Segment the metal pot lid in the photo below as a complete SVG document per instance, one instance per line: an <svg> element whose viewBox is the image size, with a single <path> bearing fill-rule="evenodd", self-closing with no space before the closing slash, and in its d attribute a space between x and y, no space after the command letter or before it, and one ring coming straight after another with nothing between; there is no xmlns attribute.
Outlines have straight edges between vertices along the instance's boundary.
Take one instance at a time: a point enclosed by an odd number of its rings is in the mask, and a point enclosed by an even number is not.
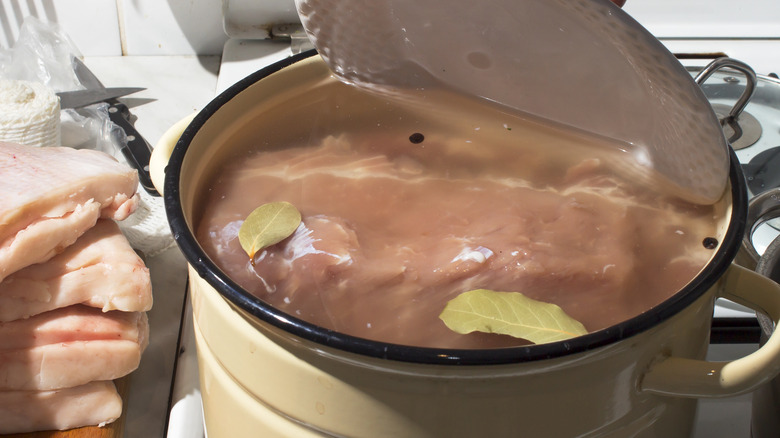
<svg viewBox="0 0 780 438"><path fill-rule="evenodd" d="M605 138L607 147L614 147L628 154L621 166L646 181L646 185L671 191L688 201L710 205L722 197L728 178L729 155L727 142L704 95L675 57L652 35L617 6L607 0L490 0L483 2L460 0L443 7L440 0L385 0L370 2L359 0L295 0L302 23L310 38L334 74L344 81L385 93L444 87L492 101L516 113L533 116Z"/></svg>

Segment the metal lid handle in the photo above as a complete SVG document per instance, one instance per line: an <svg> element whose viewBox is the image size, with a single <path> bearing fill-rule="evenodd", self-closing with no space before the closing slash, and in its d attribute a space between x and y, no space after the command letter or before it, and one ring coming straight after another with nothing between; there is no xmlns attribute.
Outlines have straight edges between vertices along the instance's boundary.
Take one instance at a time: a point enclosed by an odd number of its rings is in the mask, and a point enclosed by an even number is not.
<svg viewBox="0 0 780 438"><path fill-rule="evenodd" d="M726 57L722 57L714 60L702 70L695 78L695 82L701 86L714 72L723 68L731 68L739 71L743 73L747 80L746 88L729 113L726 120L738 118L752 97L755 91L757 83L757 79L755 71L748 65L738 60Z"/></svg>

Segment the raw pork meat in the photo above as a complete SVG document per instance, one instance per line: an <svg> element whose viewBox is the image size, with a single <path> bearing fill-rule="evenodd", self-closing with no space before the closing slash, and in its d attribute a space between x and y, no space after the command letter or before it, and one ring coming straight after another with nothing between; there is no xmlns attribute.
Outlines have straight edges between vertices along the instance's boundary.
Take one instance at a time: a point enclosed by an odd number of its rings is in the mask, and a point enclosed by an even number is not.
<svg viewBox="0 0 780 438"><path fill-rule="evenodd" d="M119 310L129 312L148 311L152 305L152 294L149 270L131 247L115 222L111 220L102 219L75 242L61 253L46 262L29 266L12 274L0 283L0 323L29 317L49 310L80 304L100 308L104 311Z"/></svg>
<svg viewBox="0 0 780 438"><path fill-rule="evenodd" d="M122 220L135 210L139 199L136 191L138 184L137 172L102 152L59 147L37 148L10 143L0 142L0 234L0 281L10 274L29 265L47 260L72 243L101 217Z"/></svg>
<svg viewBox="0 0 780 438"><path fill-rule="evenodd" d="M555 303L591 330L604 328L643 312L678 290L698 272L713 252L700 244L713 231L711 208L688 207L646 191L616 177L599 159L587 159L555 167L545 161L544 151L469 145L459 149L454 141L437 141L428 136L420 147L399 136L400 140L327 139L321 146L270 150L231 161L207 191L209 195L198 228L198 241L218 266L250 292L291 315L343 333L393 343L446 348L488 348L521 344L525 341L502 336L478 334L460 335L448 329L438 317L448 300L472 289L520 292L533 299ZM256 206L275 201L289 201L302 213L302 223L292 236L249 259L238 243L237 232L244 219ZM542 178L529 179L524 176L536 171ZM534 133L523 133L532 142Z"/></svg>
<svg viewBox="0 0 780 438"><path fill-rule="evenodd" d="M43 391L0 391L0 434L21 433L48 430L62 430L85 426L102 425L113 422L122 414L122 401L116 390L114 383L110 381L97 381L71 388Z"/></svg>
<svg viewBox="0 0 780 438"><path fill-rule="evenodd" d="M103 312L99 309L78 305L46 312L26 319L0 324L0 390L46 390L72 387L99 380L112 380L126 375L137 368L142 353L148 343L148 322L145 312Z"/></svg>

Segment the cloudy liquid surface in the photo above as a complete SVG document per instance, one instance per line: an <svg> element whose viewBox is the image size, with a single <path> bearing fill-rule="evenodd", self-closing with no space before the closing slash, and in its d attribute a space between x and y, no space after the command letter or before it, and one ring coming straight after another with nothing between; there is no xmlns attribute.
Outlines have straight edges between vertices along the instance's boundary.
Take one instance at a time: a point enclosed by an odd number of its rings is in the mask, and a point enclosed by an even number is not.
<svg viewBox="0 0 780 438"><path fill-rule="evenodd" d="M290 315L347 334L390 343L443 348L494 348L526 343L503 335L452 333L438 317L448 300L475 288L519 292L535 299L557 304L592 332L626 320L662 302L694 277L714 253L701 244L705 238L715 236L715 206L695 206L645 188L647 178L632 178L623 153L595 138L506 114L496 107L444 93L427 92L423 106L372 96L336 81L314 84L298 96L285 96L280 105L297 110L294 118L280 108L264 111L240 138L236 154L224 162L210 182L197 224L197 238L211 259L246 290ZM258 253L251 262L236 239L243 219L259 205L276 201L289 201L302 213L303 223L289 239Z"/></svg>

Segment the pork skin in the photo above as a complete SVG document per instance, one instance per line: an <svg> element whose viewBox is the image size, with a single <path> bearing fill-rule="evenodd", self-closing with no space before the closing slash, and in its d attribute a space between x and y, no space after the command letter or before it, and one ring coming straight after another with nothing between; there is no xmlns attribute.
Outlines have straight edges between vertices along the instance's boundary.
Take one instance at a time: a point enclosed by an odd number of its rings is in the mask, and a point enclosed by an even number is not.
<svg viewBox="0 0 780 438"><path fill-rule="evenodd" d="M59 147L36 148L0 141L0 203L0 281L10 274L29 265L46 261L72 243L101 217L122 220L134 211L138 203L137 187L138 183L138 172L103 152Z"/></svg>

